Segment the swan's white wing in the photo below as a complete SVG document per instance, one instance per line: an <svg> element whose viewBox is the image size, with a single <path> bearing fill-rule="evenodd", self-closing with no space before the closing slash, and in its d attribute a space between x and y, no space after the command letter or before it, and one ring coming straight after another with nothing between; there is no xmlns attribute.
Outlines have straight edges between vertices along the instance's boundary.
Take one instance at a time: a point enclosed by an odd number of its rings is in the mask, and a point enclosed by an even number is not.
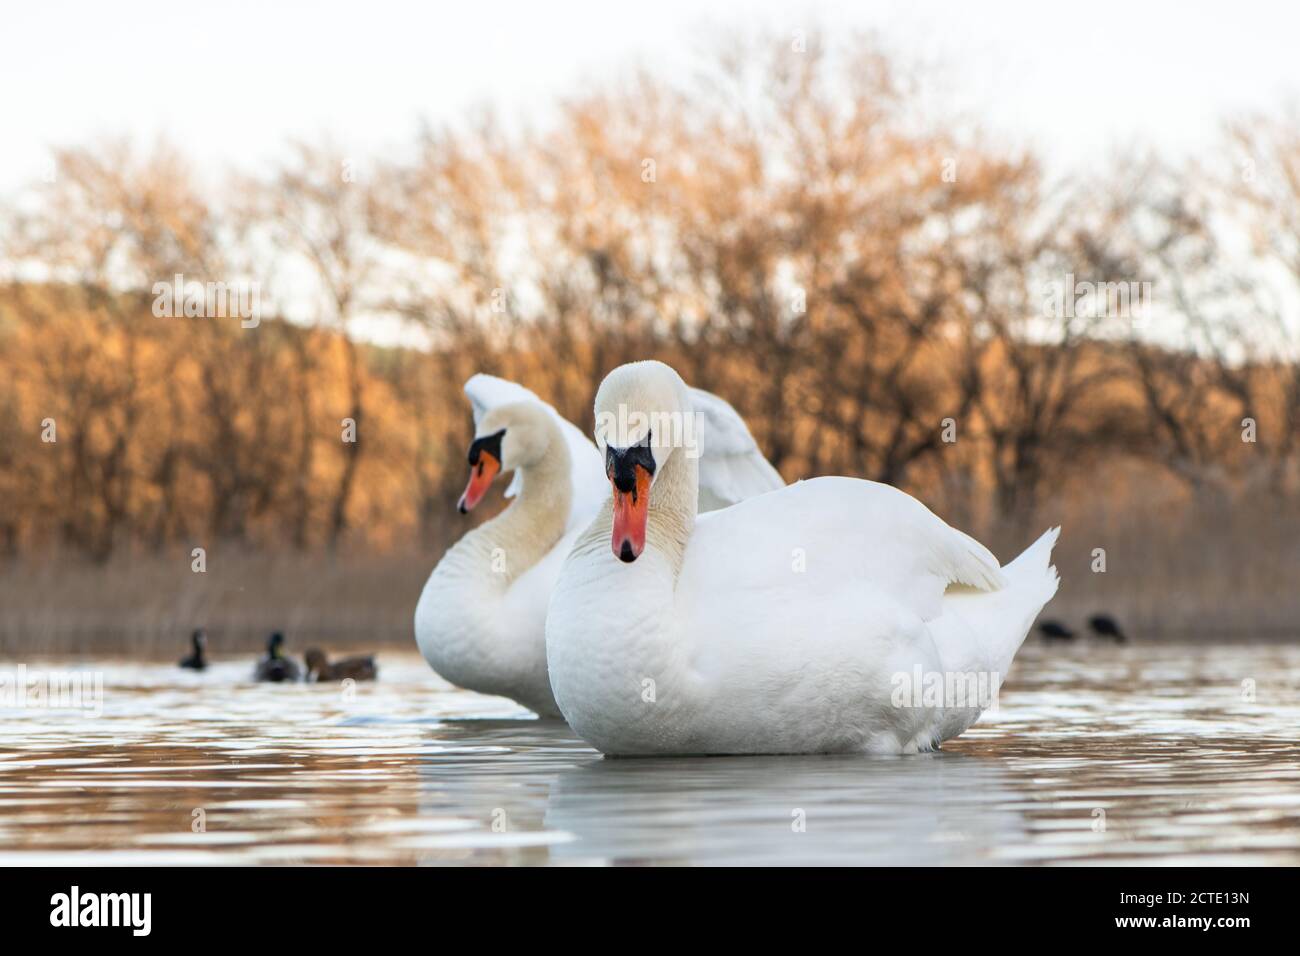
<svg viewBox="0 0 1300 956"><path fill-rule="evenodd" d="M765 458L738 412L722 398L702 389L690 388L697 417L701 455L699 463L699 507L701 511L715 510L784 486L784 482L776 470Z"/></svg>
<svg viewBox="0 0 1300 956"><path fill-rule="evenodd" d="M553 407L522 385L480 372L465 382L464 391L470 402L476 427L489 409L505 404L520 402L534 402L547 410L558 424L570 451L573 498L568 527L587 522L609 494L609 489L600 455L592 442L578 428L558 414ZM517 471L505 493L508 498L518 494L521 478Z"/></svg>
<svg viewBox="0 0 1300 956"><path fill-rule="evenodd" d="M736 625L756 614L755 622L790 607L798 614L818 618L819 601L837 595L853 595L865 623L887 604L927 622L941 615L945 588L955 583L990 592L1007 583L995 557L979 542L943 522L916 499L888 485L851 478L820 478L801 482L700 517L687 548L678 587L678 601L698 633L736 632Z"/></svg>
<svg viewBox="0 0 1300 956"><path fill-rule="evenodd" d="M918 501L890 486L850 478L819 478L798 483L699 517L686 549L676 591L676 618L689 640L692 672L709 686L713 680L768 689L773 706L786 697L889 701L891 675L919 664L936 670L940 662L928 625L945 614L945 588L958 581L986 591L1000 587L1004 579L994 556L972 539L947 525Z"/></svg>

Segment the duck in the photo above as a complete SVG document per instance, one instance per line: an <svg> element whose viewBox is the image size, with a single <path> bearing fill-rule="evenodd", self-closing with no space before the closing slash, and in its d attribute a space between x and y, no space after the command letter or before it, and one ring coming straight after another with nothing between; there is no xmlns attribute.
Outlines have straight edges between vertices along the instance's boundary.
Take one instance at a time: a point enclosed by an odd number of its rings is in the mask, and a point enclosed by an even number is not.
<svg viewBox="0 0 1300 956"><path fill-rule="evenodd" d="M1052 620L1046 620L1038 623L1038 630L1043 640L1048 642L1073 640L1076 636L1074 631L1058 621Z"/></svg>
<svg viewBox="0 0 1300 956"><path fill-rule="evenodd" d="M376 680L377 670L374 656L357 656L345 658L330 662L322 650L314 647L307 650L304 655L307 682L325 682L349 679L360 681Z"/></svg>
<svg viewBox="0 0 1300 956"><path fill-rule="evenodd" d="M254 678L260 682L297 682L301 675L300 668L296 662L282 653L284 638L282 632L273 632L268 639L267 652L256 664Z"/></svg>
<svg viewBox="0 0 1300 956"><path fill-rule="evenodd" d="M602 753L615 756L831 753L910 754L931 751L973 724L998 690L1034 619L1058 589L1058 577L1049 559L1060 529L1053 527L1005 567L979 541L948 525L916 499L889 485L844 476L803 480L703 515L697 509L700 458L653 423L673 420L691 407L689 391L675 369L651 360L618 367L603 380L595 401L596 444L607 460L611 492L594 521L578 536L558 575L546 620L547 663L555 701L571 729Z"/></svg>
<svg viewBox="0 0 1300 956"><path fill-rule="evenodd" d="M207 663L205 654L206 646L206 635L203 629L196 629L191 634L192 650L191 654L178 661L181 668L201 671L206 669Z"/></svg>
<svg viewBox="0 0 1300 956"><path fill-rule="evenodd" d="M1093 636L1119 644L1127 642L1127 636L1121 628L1115 618L1108 614L1100 613L1089 617L1088 624Z"/></svg>
<svg viewBox="0 0 1300 956"><path fill-rule="evenodd" d="M578 535L590 524L610 494L603 459L590 438L525 386L486 374L475 374L463 386L474 416L474 436L468 450L469 481L456 506L465 515L481 504L497 475L513 474L504 496L512 502L502 513L465 534L446 551L426 581L416 607L414 629L417 645L430 668L452 684L478 693L507 697L546 719L560 718L546 665L545 620L552 589L563 562ZM738 413L725 399L699 389L690 391L693 427L714 451L701 463L700 508L709 511L784 485L778 471L765 459Z"/></svg>

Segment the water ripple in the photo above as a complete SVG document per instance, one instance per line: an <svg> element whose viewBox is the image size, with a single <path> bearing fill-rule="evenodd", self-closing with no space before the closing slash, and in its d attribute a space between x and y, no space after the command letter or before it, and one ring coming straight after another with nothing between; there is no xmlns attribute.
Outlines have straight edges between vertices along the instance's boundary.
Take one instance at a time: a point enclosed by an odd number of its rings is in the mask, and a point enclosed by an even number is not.
<svg viewBox="0 0 1300 956"><path fill-rule="evenodd" d="M157 665L81 664L104 675L103 714L15 709L0 714L0 863L120 864L563 863L1257 864L1300 863L1300 648L1276 647L1026 648L1002 694L1001 707L939 753L907 758L836 756L605 760L556 722L536 720L508 702L455 690L434 678L419 660L386 654L381 681L346 696L337 686L255 686L245 665L223 664L200 676Z"/></svg>

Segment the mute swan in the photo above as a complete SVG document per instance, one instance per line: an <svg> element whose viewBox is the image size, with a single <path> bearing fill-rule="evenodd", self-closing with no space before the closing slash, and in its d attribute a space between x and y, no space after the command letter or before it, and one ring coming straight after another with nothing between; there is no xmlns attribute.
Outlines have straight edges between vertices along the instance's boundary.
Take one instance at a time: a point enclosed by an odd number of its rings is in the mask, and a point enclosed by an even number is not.
<svg viewBox="0 0 1300 956"><path fill-rule="evenodd" d="M498 472L515 472L505 495L516 499L502 514L465 535L447 551L425 584L414 616L417 644L429 665L449 682L474 691L508 697L543 716L559 717L546 668L545 617L551 590L570 547L610 494L599 453L588 438L527 388L483 373L470 378L463 387L474 412L475 436L469 452L471 478L458 506L463 513L480 503ZM701 434L708 436L714 451L701 465L700 508L720 508L783 484L776 470L764 459L740 417L726 401L702 390L688 390L689 401L700 414Z"/></svg>
<svg viewBox="0 0 1300 956"><path fill-rule="evenodd" d="M842 752L908 753L932 748L971 725L999 684L1037 613L1057 589L1057 576L1048 559L1059 529L1053 529L1004 569L980 543L947 525L915 499L887 485L849 478L820 478L797 483L697 517L698 460L656 422L676 422L691 404L678 373L659 362L641 362L616 368L602 383L596 399L597 444L605 454L613 495L575 543L554 587L546 625L547 658L555 700L573 730L608 755ZM988 683L963 701L934 687L949 674ZM616 420L637 424L619 433Z"/></svg>

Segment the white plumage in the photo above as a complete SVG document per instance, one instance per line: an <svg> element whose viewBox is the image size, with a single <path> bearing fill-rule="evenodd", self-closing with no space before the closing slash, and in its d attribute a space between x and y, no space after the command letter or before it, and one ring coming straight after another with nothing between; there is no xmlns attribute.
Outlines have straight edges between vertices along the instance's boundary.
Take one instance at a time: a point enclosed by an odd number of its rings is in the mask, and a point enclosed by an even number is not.
<svg viewBox="0 0 1300 956"><path fill-rule="evenodd" d="M915 499L890 486L849 478L822 478L801 482L698 517L691 506L705 464L673 450L657 454L645 551L626 565L611 550L611 509L605 507L575 544L554 587L547 623L548 666L557 705L576 731L603 752L615 754L771 753L864 751L894 753L927 750L973 723L983 705L898 697L917 676L979 673L994 694L1036 614L1056 590L1057 577L1049 562L1055 529L1005 568L976 540L948 526ZM670 414L662 405L695 401L674 371L658 363L638 363L612 372L601 389L597 411L611 403Z"/></svg>
<svg viewBox="0 0 1300 956"><path fill-rule="evenodd" d="M690 394L694 409L701 424L699 437L701 448L699 487L700 511L716 510L783 486L784 482L777 471L762 454L742 418L730 404L718 396L699 388L690 388Z"/></svg>
<svg viewBox="0 0 1300 956"><path fill-rule="evenodd" d="M472 407L477 438L505 426L507 445L527 431L533 440L553 425L568 456L553 448L539 460L502 462L504 470L516 469L505 495L517 498L503 513L462 537L442 558L424 587L415 615L416 642L428 663L446 679L467 689L509 697L542 715L558 716L546 672L545 618L552 588L572 544L611 494L602 456L590 439L526 387L489 375L476 373L463 387ZM707 450L701 463L716 479L701 491L701 508L718 508L781 486L781 478L762 456L743 421L727 402L699 389L694 393ZM564 521L553 521L552 501L568 500ZM527 414L529 408L542 410L543 416ZM555 467L560 456L568 459L562 467Z"/></svg>

